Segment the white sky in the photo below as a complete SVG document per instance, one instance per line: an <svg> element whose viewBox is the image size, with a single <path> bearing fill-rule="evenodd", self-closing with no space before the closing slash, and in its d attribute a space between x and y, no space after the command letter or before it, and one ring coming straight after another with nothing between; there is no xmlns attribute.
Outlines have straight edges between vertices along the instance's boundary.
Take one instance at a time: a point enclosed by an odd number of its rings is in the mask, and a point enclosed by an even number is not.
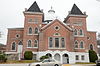
<svg viewBox="0 0 100 66"><path fill-rule="evenodd" d="M70 11L74 3L80 8L82 12L86 11L88 16L87 21L87 29L90 31L97 31L97 33L100 32L100 26L99 28L100 24L100 2L99 2L95 0L0 0L0 30L3 34L3 35L0 39L0 43L6 44L7 36L7 28L23 27L24 23L24 18L23 11L26 9L24 8L28 8L32 5L34 1L37 1L38 4L41 10L42 9L43 9L45 13L46 12L51 8L49 7L53 6L53 8L56 12L57 15L61 17L60 18L63 20L68 14L68 11Z"/></svg>

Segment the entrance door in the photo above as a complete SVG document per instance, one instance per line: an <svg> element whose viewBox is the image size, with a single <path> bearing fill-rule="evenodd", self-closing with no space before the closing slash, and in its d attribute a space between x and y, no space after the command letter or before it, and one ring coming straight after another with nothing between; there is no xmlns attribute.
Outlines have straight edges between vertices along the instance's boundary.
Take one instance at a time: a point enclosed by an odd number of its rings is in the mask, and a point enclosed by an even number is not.
<svg viewBox="0 0 100 66"><path fill-rule="evenodd" d="M64 54L63 57L63 62L64 64L68 64L69 63L69 59L68 54Z"/></svg>

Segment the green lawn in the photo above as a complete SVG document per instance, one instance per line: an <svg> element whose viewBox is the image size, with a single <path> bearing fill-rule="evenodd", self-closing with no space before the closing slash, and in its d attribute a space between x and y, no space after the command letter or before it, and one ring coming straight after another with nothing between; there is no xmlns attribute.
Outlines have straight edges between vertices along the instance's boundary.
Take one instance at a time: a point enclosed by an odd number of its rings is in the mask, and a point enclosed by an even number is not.
<svg viewBox="0 0 100 66"><path fill-rule="evenodd" d="M75 64L96 64L91 62L90 63L86 62L85 62L78 62Z"/></svg>
<svg viewBox="0 0 100 66"><path fill-rule="evenodd" d="M28 63L37 62L39 61L33 60L19 60L21 61L15 60L11 60L13 61L8 60L6 63L5 61L5 64L16 63ZM4 63L0 63L3 64L4 64Z"/></svg>

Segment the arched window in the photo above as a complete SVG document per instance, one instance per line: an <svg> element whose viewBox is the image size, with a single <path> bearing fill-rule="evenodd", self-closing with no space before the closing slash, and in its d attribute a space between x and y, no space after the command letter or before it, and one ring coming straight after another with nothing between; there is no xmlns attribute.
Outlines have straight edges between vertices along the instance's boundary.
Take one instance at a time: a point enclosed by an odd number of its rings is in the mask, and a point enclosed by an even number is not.
<svg viewBox="0 0 100 66"><path fill-rule="evenodd" d="M49 39L49 46L50 48L53 47L53 40L51 36Z"/></svg>
<svg viewBox="0 0 100 66"><path fill-rule="evenodd" d="M83 35L83 30L80 29L79 31L79 35Z"/></svg>
<svg viewBox="0 0 100 66"><path fill-rule="evenodd" d="M38 47L38 40L34 40L34 47Z"/></svg>
<svg viewBox="0 0 100 66"><path fill-rule="evenodd" d="M77 29L74 30L74 35L78 35Z"/></svg>
<svg viewBox="0 0 100 66"><path fill-rule="evenodd" d="M84 42L82 40L80 43L80 48L84 48Z"/></svg>
<svg viewBox="0 0 100 66"><path fill-rule="evenodd" d="M12 50L16 50L16 43L14 41L12 44Z"/></svg>
<svg viewBox="0 0 100 66"><path fill-rule="evenodd" d="M75 41L75 48L78 48L78 41Z"/></svg>
<svg viewBox="0 0 100 66"><path fill-rule="evenodd" d="M35 32L33 33L38 34L38 28L35 28Z"/></svg>
<svg viewBox="0 0 100 66"><path fill-rule="evenodd" d="M27 33L32 34L32 28L30 26L29 31L29 32Z"/></svg>
<svg viewBox="0 0 100 66"><path fill-rule="evenodd" d="M65 42L64 38L61 38L61 47L64 48L65 46Z"/></svg>
<svg viewBox="0 0 100 66"><path fill-rule="evenodd" d="M28 40L28 44L27 47L32 47L32 41L30 40Z"/></svg>
<svg viewBox="0 0 100 66"><path fill-rule="evenodd" d="M91 43L90 48L90 50L93 50L93 45Z"/></svg>
<svg viewBox="0 0 100 66"><path fill-rule="evenodd" d="M19 41L18 45L23 45L22 41Z"/></svg>

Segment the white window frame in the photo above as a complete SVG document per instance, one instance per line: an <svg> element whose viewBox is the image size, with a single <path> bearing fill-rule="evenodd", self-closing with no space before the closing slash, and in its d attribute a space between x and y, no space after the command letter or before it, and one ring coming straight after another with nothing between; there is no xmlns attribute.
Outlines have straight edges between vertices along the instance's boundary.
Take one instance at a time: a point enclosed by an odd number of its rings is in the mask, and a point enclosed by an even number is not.
<svg viewBox="0 0 100 66"><path fill-rule="evenodd" d="M76 29L75 28L73 34L74 32L74 37L75 36L78 36L78 29ZM77 35L75 35L76 32L77 33ZM75 33L75 29L76 31Z"/></svg>
<svg viewBox="0 0 100 66"><path fill-rule="evenodd" d="M34 43L35 46L35 40L36 40L37 42L37 47L33 46L34 48L38 48L38 44L38 40L36 39L35 38Z"/></svg>
<svg viewBox="0 0 100 66"><path fill-rule="evenodd" d="M79 60L79 55L75 55L75 60L79 61L77 60Z"/></svg>
<svg viewBox="0 0 100 66"><path fill-rule="evenodd" d="M85 55L81 55L81 60L85 60Z"/></svg>
<svg viewBox="0 0 100 66"><path fill-rule="evenodd" d="M30 38L28 41L27 39L27 48L32 48L32 40ZM31 47L28 47L28 42L30 39L31 43Z"/></svg>
<svg viewBox="0 0 100 66"><path fill-rule="evenodd" d="M39 33L39 28L37 27L35 27L34 30L34 35L38 35ZM38 33L35 33L36 28L38 29Z"/></svg>
<svg viewBox="0 0 100 66"><path fill-rule="evenodd" d="M11 51L16 51L16 42L14 40L11 44ZM15 50L12 50L12 44L15 43Z"/></svg>
<svg viewBox="0 0 100 66"><path fill-rule="evenodd" d="M53 47L49 47L49 38L51 37L48 37L48 49L62 49L66 49L66 38L64 37L52 37L53 41ZM57 47L59 48L55 47L55 38L59 38L59 47ZM65 43L65 47L63 48L61 46L61 38L64 38Z"/></svg>
<svg viewBox="0 0 100 66"><path fill-rule="evenodd" d="M32 35L33 33L33 29L34 28L30 27L28 29L28 35ZM29 33L29 29L31 28L32 30L32 34Z"/></svg>
<svg viewBox="0 0 100 66"><path fill-rule="evenodd" d="M79 44L78 40L75 40L74 42L74 48L77 49L79 48ZM77 41L78 45L77 43L78 48L75 47L77 45L75 44Z"/></svg>
<svg viewBox="0 0 100 66"><path fill-rule="evenodd" d="M85 44L83 40L81 40L79 46L80 49L85 49L84 43ZM83 48L81 48L81 42L83 42Z"/></svg>
<svg viewBox="0 0 100 66"><path fill-rule="evenodd" d="M79 29L79 35L80 37L84 37L84 31L81 29ZM80 30L82 30L82 35L80 35Z"/></svg>

